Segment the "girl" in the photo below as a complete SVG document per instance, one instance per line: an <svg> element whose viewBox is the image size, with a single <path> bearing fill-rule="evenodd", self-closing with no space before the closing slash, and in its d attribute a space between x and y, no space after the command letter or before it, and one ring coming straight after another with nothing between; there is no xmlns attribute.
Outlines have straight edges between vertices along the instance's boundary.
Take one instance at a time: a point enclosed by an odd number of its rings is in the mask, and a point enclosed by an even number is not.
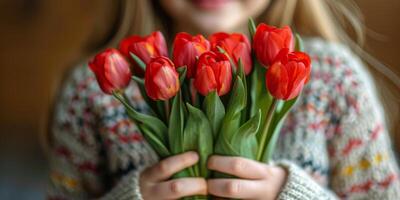
<svg viewBox="0 0 400 200"><path fill-rule="evenodd" d="M395 161L389 141L381 105L377 100L373 84L362 63L342 42L352 44L331 13L342 11L347 14L351 23L356 19L352 5L332 0L153 0L121 0L108 2L108 11L122 10L106 17L120 22L118 27L110 25L114 37L107 46L114 45L129 34L146 34L156 29L162 29L169 39L177 32L201 33L207 35L215 31L246 32L247 19L251 17L278 26L288 24L305 37L305 48L313 60L312 77L298 103L286 120L277 147L273 164L266 164L236 157L212 156L207 164L210 169L240 177L235 179L217 179L185 178L169 180L173 174L196 163L198 159L196 152L188 152L159 161L153 151L143 139L136 126L127 117L122 106L112 97L102 93L86 63L73 69L62 88L53 116L50 161L51 166L49 199L85 199L89 198L112 199L176 199L188 196L210 194L214 196L237 199L385 199L400 199L399 169ZM145 112L146 108L136 85L131 85L127 92L136 108ZM360 25L354 22L356 34ZM107 25L101 20L102 31Z"/></svg>

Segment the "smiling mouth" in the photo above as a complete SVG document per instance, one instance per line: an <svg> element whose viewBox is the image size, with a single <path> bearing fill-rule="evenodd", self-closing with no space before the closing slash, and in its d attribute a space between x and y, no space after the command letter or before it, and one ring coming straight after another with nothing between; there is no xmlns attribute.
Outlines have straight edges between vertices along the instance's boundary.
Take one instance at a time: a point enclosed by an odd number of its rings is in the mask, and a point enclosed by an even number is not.
<svg viewBox="0 0 400 200"><path fill-rule="evenodd" d="M222 8L227 4L233 0L191 0L191 3L196 7L203 10L217 10Z"/></svg>

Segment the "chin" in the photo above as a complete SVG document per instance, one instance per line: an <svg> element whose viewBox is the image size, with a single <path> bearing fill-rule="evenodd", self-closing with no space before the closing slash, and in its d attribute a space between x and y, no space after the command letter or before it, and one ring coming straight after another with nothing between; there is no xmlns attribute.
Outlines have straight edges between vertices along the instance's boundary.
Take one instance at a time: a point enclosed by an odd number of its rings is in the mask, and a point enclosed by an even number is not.
<svg viewBox="0 0 400 200"><path fill-rule="evenodd" d="M238 15L228 16L214 16L209 15L205 16L197 16L192 18L190 23L191 23L194 28L200 33L206 34L207 35L211 34L215 32L230 32L239 31L241 27L239 27L241 24L246 23L247 19L239 17Z"/></svg>

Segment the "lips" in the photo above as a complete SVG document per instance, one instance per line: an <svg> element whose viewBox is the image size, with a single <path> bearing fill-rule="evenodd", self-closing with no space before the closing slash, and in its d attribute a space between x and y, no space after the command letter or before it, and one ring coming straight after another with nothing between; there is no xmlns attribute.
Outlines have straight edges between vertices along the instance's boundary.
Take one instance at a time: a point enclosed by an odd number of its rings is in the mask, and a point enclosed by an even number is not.
<svg viewBox="0 0 400 200"><path fill-rule="evenodd" d="M217 10L222 8L228 3L233 0L192 0L193 5L200 9L209 10Z"/></svg>

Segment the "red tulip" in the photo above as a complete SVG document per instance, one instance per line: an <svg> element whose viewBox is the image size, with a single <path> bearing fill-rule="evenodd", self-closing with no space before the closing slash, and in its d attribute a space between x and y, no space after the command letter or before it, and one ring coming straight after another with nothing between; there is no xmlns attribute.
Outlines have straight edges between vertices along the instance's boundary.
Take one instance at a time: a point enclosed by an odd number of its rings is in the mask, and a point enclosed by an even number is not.
<svg viewBox="0 0 400 200"><path fill-rule="evenodd" d="M311 63L310 58L307 54L300 52L295 52L289 53L289 49L283 49L278 55L275 62L271 65L267 71L266 76L266 84L269 91L274 98L285 100L289 100L294 98L299 95L303 87L308 81L310 76L311 68Z"/></svg>
<svg viewBox="0 0 400 200"><path fill-rule="evenodd" d="M256 32L254 36L253 45L254 50L258 60L265 66L270 66L273 62L278 54L282 49L287 48L291 53L294 49L294 38L290 27L286 26L282 28L278 28L264 24L260 24L257 28Z"/></svg>
<svg viewBox="0 0 400 200"><path fill-rule="evenodd" d="M170 59L166 57L160 56L162 57L157 57L152 59L146 67L145 76L145 86L146 92L149 97L154 100L167 100L176 95L180 88L179 75L176 70L174 65Z"/></svg>
<svg viewBox="0 0 400 200"><path fill-rule="evenodd" d="M194 86L198 92L205 96L210 92L216 90L219 96L224 95L230 91L232 78L232 72L231 65L228 58L224 54L216 53L210 51L202 54L199 59L197 64L197 68L196 75L194 81Z"/></svg>
<svg viewBox="0 0 400 200"><path fill-rule="evenodd" d="M121 42L119 48L122 54L123 54L130 59L132 63L136 63L131 57L130 53L134 54L138 57L146 64L148 64L152 58L162 56L168 56L167 46L164 37L161 32L157 31L147 36L142 37L137 35L134 35L124 39ZM139 68L134 64L135 72L144 72Z"/></svg>
<svg viewBox="0 0 400 200"><path fill-rule="evenodd" d="M181 32L176 35L173 46L173 61L177 67L187 66L187 78L191 78L194 76L196 64L196 57L198 57L204 52L210 50L210 45L208 41L201 35L191 36L189 33Z"/></svg>
<svg viewBox="0 0 400 200"><path fill-rule="evenodd" d="M96 55L93 60L89 62L90 69L94 72L100 87L103 91L108 94L112 94L112 92L117 90L121 90L125 88L129 85L131 79L131 75L130 66L124 57L118 50L110 48Z"/></svg>
<svg viewBox="0 0 400 200"><path fill-rule="evenodd" d="M243 62L244 70L245 74L247 75L251 72L252 66L251 50L251 46L249 41L247 37L243 34L239 33L227 34L229 33L220 32L214 34L209 37L209 40L211 44L211 47L213 51L217 51L217 46L218 46L225 50L234 62L235 62L237 66L240 57L242 64Z"/></svg>

